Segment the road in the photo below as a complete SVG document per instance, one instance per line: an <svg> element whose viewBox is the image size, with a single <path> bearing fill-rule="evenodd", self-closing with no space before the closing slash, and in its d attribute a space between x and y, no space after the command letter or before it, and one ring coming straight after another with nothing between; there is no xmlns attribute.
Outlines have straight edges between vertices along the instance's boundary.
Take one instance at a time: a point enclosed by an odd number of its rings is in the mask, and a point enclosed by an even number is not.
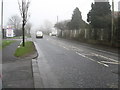
<svg viewBox="0 0 120 90"><path fill-rule="evenodd" d="M119 76L118 70L119 60L118 62L118 57L117 53L108 51L109 50L103 50L87 44L79 43L78 42L69 40L61 39L57 37L48 36L44 36L44 38L42 39L38 39L34 38L34 40L37 46L38 54L39 52L39 57L37 58L39 67L40 75L41 78L43 83L43 87L48 88L117 88L118 86L118 74Z"/></svg>

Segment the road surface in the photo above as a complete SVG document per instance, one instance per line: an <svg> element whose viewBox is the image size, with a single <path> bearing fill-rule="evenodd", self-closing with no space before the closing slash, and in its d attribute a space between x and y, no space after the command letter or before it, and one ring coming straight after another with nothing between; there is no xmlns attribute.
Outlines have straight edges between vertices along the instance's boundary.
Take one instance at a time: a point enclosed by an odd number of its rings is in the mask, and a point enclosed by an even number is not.
<svg viewBox="0 0 120 90"><path fill-rule="evenodd" d="M118 86L118 74L119 76L118 69L118 64L119 64L117 52L111 52L107 50L103 50L87 44L79 43L75 41L73 41L62 39L56 37L48 36L44 36L44 38L42 39L36 39L35 36L33 40L34 40L37 46L39 57L37 58L39 67L40 75L41 79L43 83L43 87L48 88L117 88Z"/></svg>

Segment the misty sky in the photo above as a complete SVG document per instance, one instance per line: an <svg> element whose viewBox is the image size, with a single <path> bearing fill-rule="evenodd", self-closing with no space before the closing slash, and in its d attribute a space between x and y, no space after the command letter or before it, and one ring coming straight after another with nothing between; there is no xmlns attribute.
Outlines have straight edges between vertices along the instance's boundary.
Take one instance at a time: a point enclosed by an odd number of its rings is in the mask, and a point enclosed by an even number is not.
<svg viewBox="0 0 120 90"><path fill-rule="evenodd" d="M45 21L49 21L53 23L51 24L55 24L57 21L57 16L59 17L59 21L61 21L71 19L73 12L73 11L77 6L82 13L82 17L84 21L85 19L85 22L87 18L87 14L91 8L91 3L95 1L93 0L31 0L31 2L29 10L31 16L29 21L33 24L35 28L39 27L44 24ZM19 0L3 0L4 2L4 25L6 25L9 18L13 15L16 15L14 14L20 15L19 10L18 2L17 1ZM117 10L117 4L119 0L114 0L115 2L115 10ZM1 6L0 9L1 11ZM109 0L111 1L113 0ZM111 5L111 2L110 3Z"/></svg>

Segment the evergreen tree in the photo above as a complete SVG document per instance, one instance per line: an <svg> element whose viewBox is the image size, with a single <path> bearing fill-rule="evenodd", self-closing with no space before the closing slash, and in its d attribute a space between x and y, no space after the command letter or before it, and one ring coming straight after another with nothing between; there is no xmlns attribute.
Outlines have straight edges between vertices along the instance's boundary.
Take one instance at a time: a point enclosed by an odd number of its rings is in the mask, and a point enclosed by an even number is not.
<svg viewBox="0 0 120 90"><path fill-rule="evenodd" d="M93 36L96 41L97 37L98 29L102 29L107 30L108 33L107 33L109 37L108 38L110 41L111 33L111 13L110 6L109 2L96 2L93 4L92 2L91 6L92 8L87 15L87 20L91 26L93 29L94 27L94 36Z"/></svg>
<svg viewBox="0 0 120 90"><path fill-rule="evenodd" d="M92 8L88 14L87 16L87 20L91 25L93 28L106 28L110 27L111 23L111 13L110 6L109 2L95 2L93 5L93 2L91 6Z"/></svg>
<svg viewBox="0 0 120 90"><path fill-rule="evenodd" d="M71 30L76 30L74 29L79 30L81 28L83 28L85 23L82 19L81 12L80 13L79 8L76 7L74 11L73 12L72 18L70 22L68 24L68 28Z"/></svg>

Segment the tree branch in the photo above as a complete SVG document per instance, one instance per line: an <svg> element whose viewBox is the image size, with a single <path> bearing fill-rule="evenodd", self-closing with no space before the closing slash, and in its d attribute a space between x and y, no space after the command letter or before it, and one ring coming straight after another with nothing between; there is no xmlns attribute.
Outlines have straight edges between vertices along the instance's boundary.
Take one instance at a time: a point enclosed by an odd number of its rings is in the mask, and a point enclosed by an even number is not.
<svg viewBox="0 0 120 90"><path fill-rule="evenodd" d="M18 1L19 8L20 12L22 18L23 16L21 6L19 2L19 0Z"/></svg>

